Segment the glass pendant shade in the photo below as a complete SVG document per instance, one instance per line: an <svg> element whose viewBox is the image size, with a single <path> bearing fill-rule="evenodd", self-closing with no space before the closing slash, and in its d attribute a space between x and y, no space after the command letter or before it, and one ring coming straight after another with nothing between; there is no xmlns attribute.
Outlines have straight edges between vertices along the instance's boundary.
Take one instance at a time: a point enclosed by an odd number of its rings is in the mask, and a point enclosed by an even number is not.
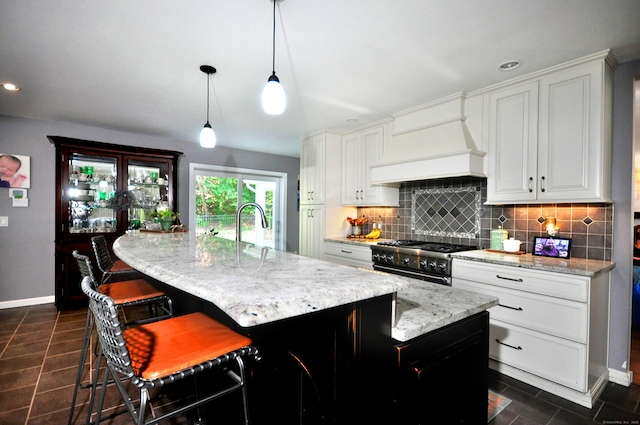
<svg viewBox="0 0 640 425"><path fill-rule="evenodd" d="M270 115L279 115L284 112L286 105L286 96L283 88L274 72L269 79L263 90L261 99L264 112Z"/></svg>
<svg viewBox="0 0 640 425"><path fill-rule="evenodd" d="M200 133L200 145L205 148L211 148L215 147L217 139L216 135L208 120L204 127Z"/></svg>

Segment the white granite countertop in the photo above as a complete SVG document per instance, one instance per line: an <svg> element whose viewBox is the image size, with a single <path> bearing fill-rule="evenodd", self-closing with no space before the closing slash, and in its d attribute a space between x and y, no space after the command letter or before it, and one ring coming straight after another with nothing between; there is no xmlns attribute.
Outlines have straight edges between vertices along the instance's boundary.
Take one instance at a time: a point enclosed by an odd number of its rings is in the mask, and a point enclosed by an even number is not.
<svg viewBox="0 0 640 425"><path fill-rule="evenodd" d="M213 303L241 326L249 327L314 312L395 292L408 286L407 279L398 276L336 264L290 253L227 240L209 235L196 236L192 233L171 233L167 234L138 232L124 235L115 241L113 249L118 257L146 275L205 300Z"/></svg>
<svg viewBox="0 0 640 425"><path fill-rule="evenodd" d="M603 272L609 271L615 267L615 263L610 261L579 259L568 259L552 258L537 256L530 254L523 254L521 255L488 251L484 250L475 250L450 254L454 259L453 267L455 267L455 259L460 259L504 265L523 268L584 276L593 277Z"/></svg>
<svg viewBox="0 0 640 425"><path fill-rule="evenodd" d="M328 237L323 239L326 242L335 242L345 244L360 246L365 246L369 247L378 243L378 242L391 240L389 239L383 239L381 238L375 239L357 238L337 237Z"/></svg>
<svg viewBox="0 0 640 425"><path fill-rule="evenodd" d="M483 311L498 304L498 298L486 295L410 278L406 278L409 283L407 288L401 290L397 293L396 324L392 329L392 336L395 340L404 342Z"/></svg>

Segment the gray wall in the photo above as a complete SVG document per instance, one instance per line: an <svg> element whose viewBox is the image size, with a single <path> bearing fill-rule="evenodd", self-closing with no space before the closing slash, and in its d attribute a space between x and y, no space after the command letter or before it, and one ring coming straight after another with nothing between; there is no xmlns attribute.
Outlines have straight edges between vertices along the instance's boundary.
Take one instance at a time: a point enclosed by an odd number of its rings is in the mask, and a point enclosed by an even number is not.
<svg viewBox="0 0 640 425"><path fill-rule="evenodd" d="M0 227L0 302L50 296L54 295L54 231L55 189L55 149L45 136L54 135L127 145L174 150L184 152L179 163L179 210L184 223L188 223L188 175L190 162L283 172L288 173L287 204L287 232L286 251L298 252L297 180L299 172L299 158L271 155L219 147L210 150L201 148L197 142L183 142L157 137L140 135L60 122L49 122L10 117L0 115L0 152L31 156L31 187L28 191L29 204L27 208L12 207L7 188L0 188L0 216L9 216L9 227ZM200 130L194 129L194 138Z"/></svg>
<svg viewBox="0 0 640 425"><path fill-rule="evenodd" d="M629 366L632 277L632 246L633 214L632 191L633 167L633 78L640 76L640 60L620 65L614 73L613 118L612 181L612 196L614 204L613 254L611 259L617 264L612 273L609 351L609 367L616 370L625 371Z"/></svg>

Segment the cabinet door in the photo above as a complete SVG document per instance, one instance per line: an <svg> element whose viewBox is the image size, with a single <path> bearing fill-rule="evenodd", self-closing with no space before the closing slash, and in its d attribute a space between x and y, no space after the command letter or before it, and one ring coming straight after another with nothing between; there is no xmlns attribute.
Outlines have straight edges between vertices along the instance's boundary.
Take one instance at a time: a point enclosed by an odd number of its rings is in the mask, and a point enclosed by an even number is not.
<svg viewBox="0 0 640 425"><path fill-rule="evenodd" d="M119 189L118 184L119 155L74 151L70 151L66 154L67 160L63 160L61 182L61 216L63 220L61 229L63 233L110 233L117 232L118 222L117 211L111 208L110 200Z"/></svg>
<svg viewBox="0 0 640 425"><path fill-rule="evenodd" d="M528 201L535 200L537 189L536 185L537 139L538 83L533 82L491 94L489 98L489 172L487 182L487 202Z"/></svg>
<svg viewBox="0 0 640 425"><path fill-rule="evenodd" d="M318 206L301 207L300 224L300 255L321 259L323 255L324 225L323 208Z"/></svg>
<svg viewBox="0 0 640 425"><path fill-rule="evenodd" d="M306 140L302 143L301 150L301 204L315 204L324 202L325 153L325 135L317 135Z"/></svg>
<svg viewBox="0 0 640 425"><path fill-rule="evenodd" d="M603 200L603 163L604 148L602 121L603 101L601 94L603 90L602 64L595 64L565 71L540 80L540 96L538 164L539 199L551 201L576 200Z"/></svg>
<svg viewBox="0 0 640 425"><path fill-rule="evenodd" d="M128 229L138 229L146 222L153 222L153 214L159 208L167 208L175 210L172 189L172 161L140 156L126 156L125 160L126 174L126 185L133 198L134 202L126 212Z"/></svg>
<svg viewBox="0 0 640 425"><path fill-rule="evenodd" d="M353 135L345 136L342 141L342 164L341 187L341 201L343 205L356 205L360 203L362 187L361 186L360 170L362 161L360 149L360 133Z"/></svg>
<svg viewBox="0 0 640 425"><path fill-rule="evenodd" d="M371 172L370 167L378 162L380 155L380 151L383 140L383 129L379 127L362 133L361 142L360 164L361 188L361 203L365 205L379 204L383 202L382 196L383 190L383 186L374 186L371 182Z"/></svg>

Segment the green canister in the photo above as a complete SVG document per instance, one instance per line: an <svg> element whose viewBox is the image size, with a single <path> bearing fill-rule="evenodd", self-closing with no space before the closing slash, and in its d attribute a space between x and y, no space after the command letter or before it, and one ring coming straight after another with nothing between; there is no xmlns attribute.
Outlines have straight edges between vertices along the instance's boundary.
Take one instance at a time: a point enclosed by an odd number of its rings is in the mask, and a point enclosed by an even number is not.
<svg viewBox="0 0 640 425"><path fill-rule="evenodd" d="M504 231L500 225L498 228L491 231L491 249L496 250L503 250L503 245L502 241L508 239L508 233L505 229Z"/></svg>

